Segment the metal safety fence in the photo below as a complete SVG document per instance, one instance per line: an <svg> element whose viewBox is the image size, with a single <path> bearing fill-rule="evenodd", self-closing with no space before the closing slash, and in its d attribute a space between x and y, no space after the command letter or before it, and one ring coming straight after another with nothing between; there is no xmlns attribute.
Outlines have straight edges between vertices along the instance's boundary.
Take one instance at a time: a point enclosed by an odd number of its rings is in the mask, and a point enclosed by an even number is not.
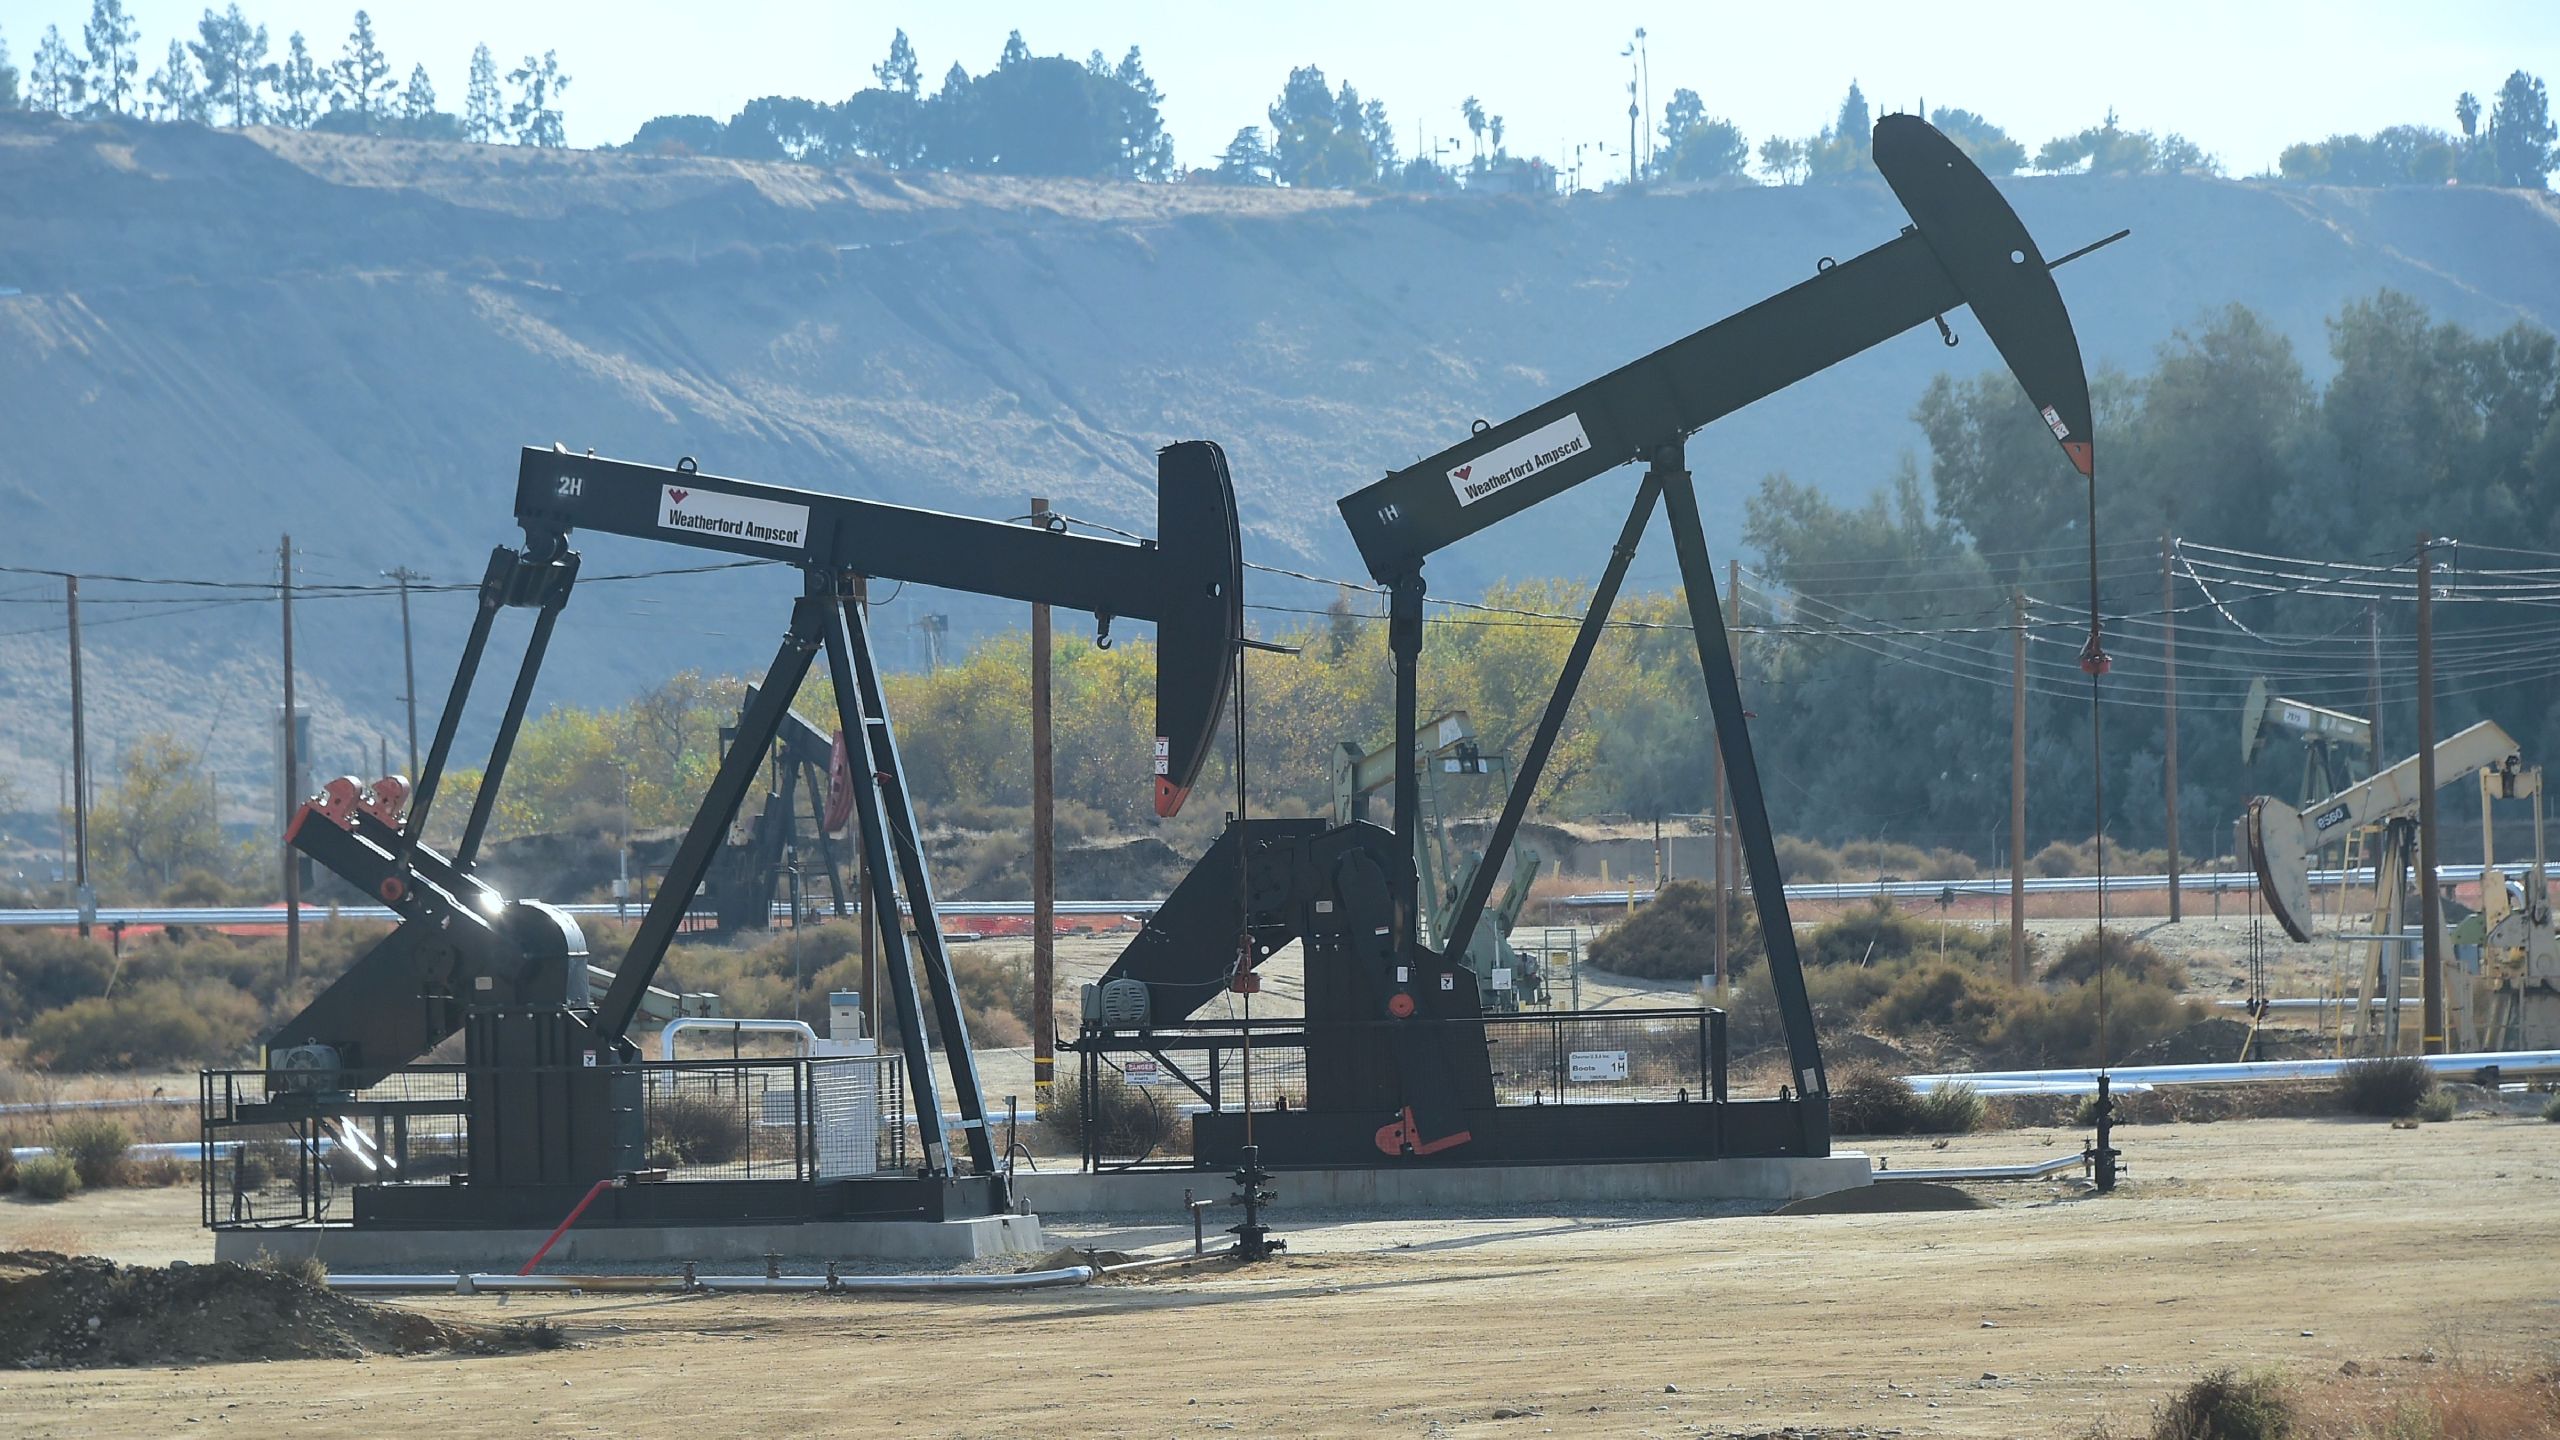
<svg viewBox="0 0 2560 1440"><path fill-rule="evenodd" d="M1496 1106L1617 1104L1635 1102L1717 1102L1726 1100L1726 1015L1716 1008L1681 1008L1587 1013L1533 1012L1450 1021L1367 1021L1309 1025L1305 1020L1200 1020L1133 1031L1089 1026L1067 1047L1078 1053L1078 1077L1066 1119L1079 1136L1088 1170L1187 1165L1193 1115L1305 1109L1309 1093L1309 1059L1363 1049L1400 1030L1466 1062L1481 1053Z"/></svg>
<svg viewBox="0 0 2560 1440"><path fill-rule="evenodd" d="M212 1229L344 1222L355 1185L448 1185L467 1178L472 1160L472 1081L492 1074L457 1065L419 1065L376 1078L319 1071L208 1070L200 1076L200 1176L204 1223ZM895 1173L908 1168L912 1122L907 1114L903 1055L887 1055L652 1062L602 1069L636 1080L638 1149L632 1173L657 1183L727 1180L816 1181ZM544 1071L510 1072L509 1080L543 1079Z"/></svg>

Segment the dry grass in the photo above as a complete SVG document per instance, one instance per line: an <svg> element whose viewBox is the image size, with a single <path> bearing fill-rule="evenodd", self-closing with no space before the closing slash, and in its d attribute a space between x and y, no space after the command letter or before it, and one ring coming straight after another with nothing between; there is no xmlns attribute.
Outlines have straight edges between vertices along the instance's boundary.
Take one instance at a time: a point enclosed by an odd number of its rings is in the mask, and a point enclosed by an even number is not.
<svg viewBox="0 0 2560 1440"><path fill-rule="evenodd" d="M2300 1440L2560 1440L2560 1370L2546 1363L2535 1367L2479 1368L2463 1365L2387 1367L2378 1375L2330 1377L2316 1384L2293 1387L2297 1426L2287 1434Z"/></svg>
<svg viewBox="0 0 2560 1440"><path fill-rule="evenodd" d="M2267 1371L2241 1375L2228 1368L2209 1373L2157 1406L2146 1429L2121 1431L2103 1420L2084 1433L2087 1440L2111 1440L2140 1433L2154 1440L2560 1440L2560 1366L2548 1361L2531 1365L2487 1366L2437 1362L2433 1349L2397 1362L2369 1364L2350 1360L2333 1373L2309 1378Z"/></svg>

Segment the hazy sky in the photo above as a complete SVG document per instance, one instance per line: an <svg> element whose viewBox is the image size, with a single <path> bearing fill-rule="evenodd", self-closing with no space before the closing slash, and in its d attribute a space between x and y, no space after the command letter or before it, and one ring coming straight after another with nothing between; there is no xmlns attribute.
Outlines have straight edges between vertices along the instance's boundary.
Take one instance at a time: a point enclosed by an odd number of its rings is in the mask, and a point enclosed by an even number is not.
<svg viewBox="0 0 2560 1440"><path fill-rule="evenodd" d="M458 108L470 47L484 39L501 60L555 48L574 81L564 100L572 143L620 142L656 113L728 114L765 93L838 99L863 85L899 25L914 39L930 88L955 59L983 71L1016 26L1037 54L1143 51L1184 164L1208 163L1240 126L1259 123L1292 64L1312 63L1389 105L1403 150L1463 132L1458 103L1472 93L1507 121L1513 151L1559 156L1587 143L1586 165L1623 167L1629 62L1619 54L1639 25L1648 29L1653 114L1683 85L1752 136L1809 134L1828 120L1854 77L1879 110L1951 103L1984 112L2030 146L2097 121L2111 104L2130 127L2182 130L2240 175L2268 168L2289 141L2413 121L2450 128L2454 96L2467 88L2487 98L2513 68L2560 73L2560 2L2484 0L2452 5L2350 0L2154 0L2105 6L1980 0L1840 0L1821 6L1483 0L1465 5L1308 0L1247 6L1114 0L1065 5L939 0L931 4L689 3L661 0L386 0L371 11L398 75L424 60L447 109ZM271 29L277 49L299 27L324 61L340 51L354 7L339 0L244 0L244 10ZM22 66L48 22L76 42L83 0L0 0L0 31ZM143 25L145 74L203 9L202 0L126 0Z"/></svg>

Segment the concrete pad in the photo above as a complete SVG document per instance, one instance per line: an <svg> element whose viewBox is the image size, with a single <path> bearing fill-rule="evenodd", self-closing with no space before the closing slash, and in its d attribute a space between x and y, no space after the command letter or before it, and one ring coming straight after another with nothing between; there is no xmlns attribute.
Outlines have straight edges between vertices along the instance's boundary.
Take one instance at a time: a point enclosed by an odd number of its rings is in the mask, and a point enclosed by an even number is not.
<svg viewBox="0 0 2560 1440"><path fill-rule="evenodd" d="M1276 1171L1271 1185L1284 1205L1314 1209L1346 1209L1424 1214L1438 1208L1534 1207L1573 1202L1786 1201L1871 1184L1871 1162L1863 1152L1841 1151L1824 1158L1790 1157L1577 1165L1428 1166ZM1016 1172L1012 1187L1017 1200L1036 1210L1067 1213L1180 1217L1186 1189L1197 1199L1224 1200L1235 1188L1226 1172L1195 1170L1085 1174Z"/></svg>
<svg viewBox="0 0 2560 1440"><path fill-rule="evenodd" d="M570 1231L544 1257L545 1270L567 1269L579 1263L609 1265L694 1261L719 1265L759 1263L768 1252L796 1259L856 1259L906 1262L965 1261L1008 1255L1039 1255L1048 1249L1036 1214L1008 1214L943 1221L838 1221L770 1224L601 1227ZM540 1247L548 1231L404 1229L307 1226L217 1231L215 1259L248 1262L262 1251L284 1258L316 1256L332 1269L353 1273L400 1273L424 1270L513 1270Z"/></svg>

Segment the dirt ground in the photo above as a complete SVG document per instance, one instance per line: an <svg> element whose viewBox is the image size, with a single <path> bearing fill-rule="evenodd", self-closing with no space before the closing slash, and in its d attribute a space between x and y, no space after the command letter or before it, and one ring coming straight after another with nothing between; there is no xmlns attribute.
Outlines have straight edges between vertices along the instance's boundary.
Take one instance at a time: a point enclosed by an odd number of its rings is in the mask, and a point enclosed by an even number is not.
<svg viewBox="0 0 2560 1440"><path fill-rule="evenodd" d="M2143 1429L2155 1400L2210 1368L2271 1366L2318 1378L2356 1361L2357 1385L2405 1383L2447 1367L2546 1358L2560 1348L2560 1264L2542 1243L2560 1170L2560 1125L2480 1118L2400 1132L2372 1122L2264 1121L2126 1131L2130 1179L2108 1199L2055 1183L1974 1186L1990 1209L1919 1214L1698 1217L1659 1210L1502 1218L1298 1216L1279 1212L1293 1255L1271 1267L970 1301L781 1297L438 1298L405 1303L450 1320L557 1319L580 1348L535 1355L13 1374L0 1381L0 1433L31 1437L155 1436L226 1424L237 1434L490 1436L683 1433L716 1416L723 1434L890 1430L921 1436L1194 1435L2083 1436L2103 1417L2119 1435ZM88 1229L94 1248L131 1260L209 1251L184 1190L83 1198L55 1208L0 1202L0 1248L40 1223ZM1882 1145L1896 1167L2041 1158L2075 1142L2066 1134L2014 1133ZM1169 1247L1176 1230L1114 1228L1057 1217L1052 1228L1078 1244Z"/></svg>

